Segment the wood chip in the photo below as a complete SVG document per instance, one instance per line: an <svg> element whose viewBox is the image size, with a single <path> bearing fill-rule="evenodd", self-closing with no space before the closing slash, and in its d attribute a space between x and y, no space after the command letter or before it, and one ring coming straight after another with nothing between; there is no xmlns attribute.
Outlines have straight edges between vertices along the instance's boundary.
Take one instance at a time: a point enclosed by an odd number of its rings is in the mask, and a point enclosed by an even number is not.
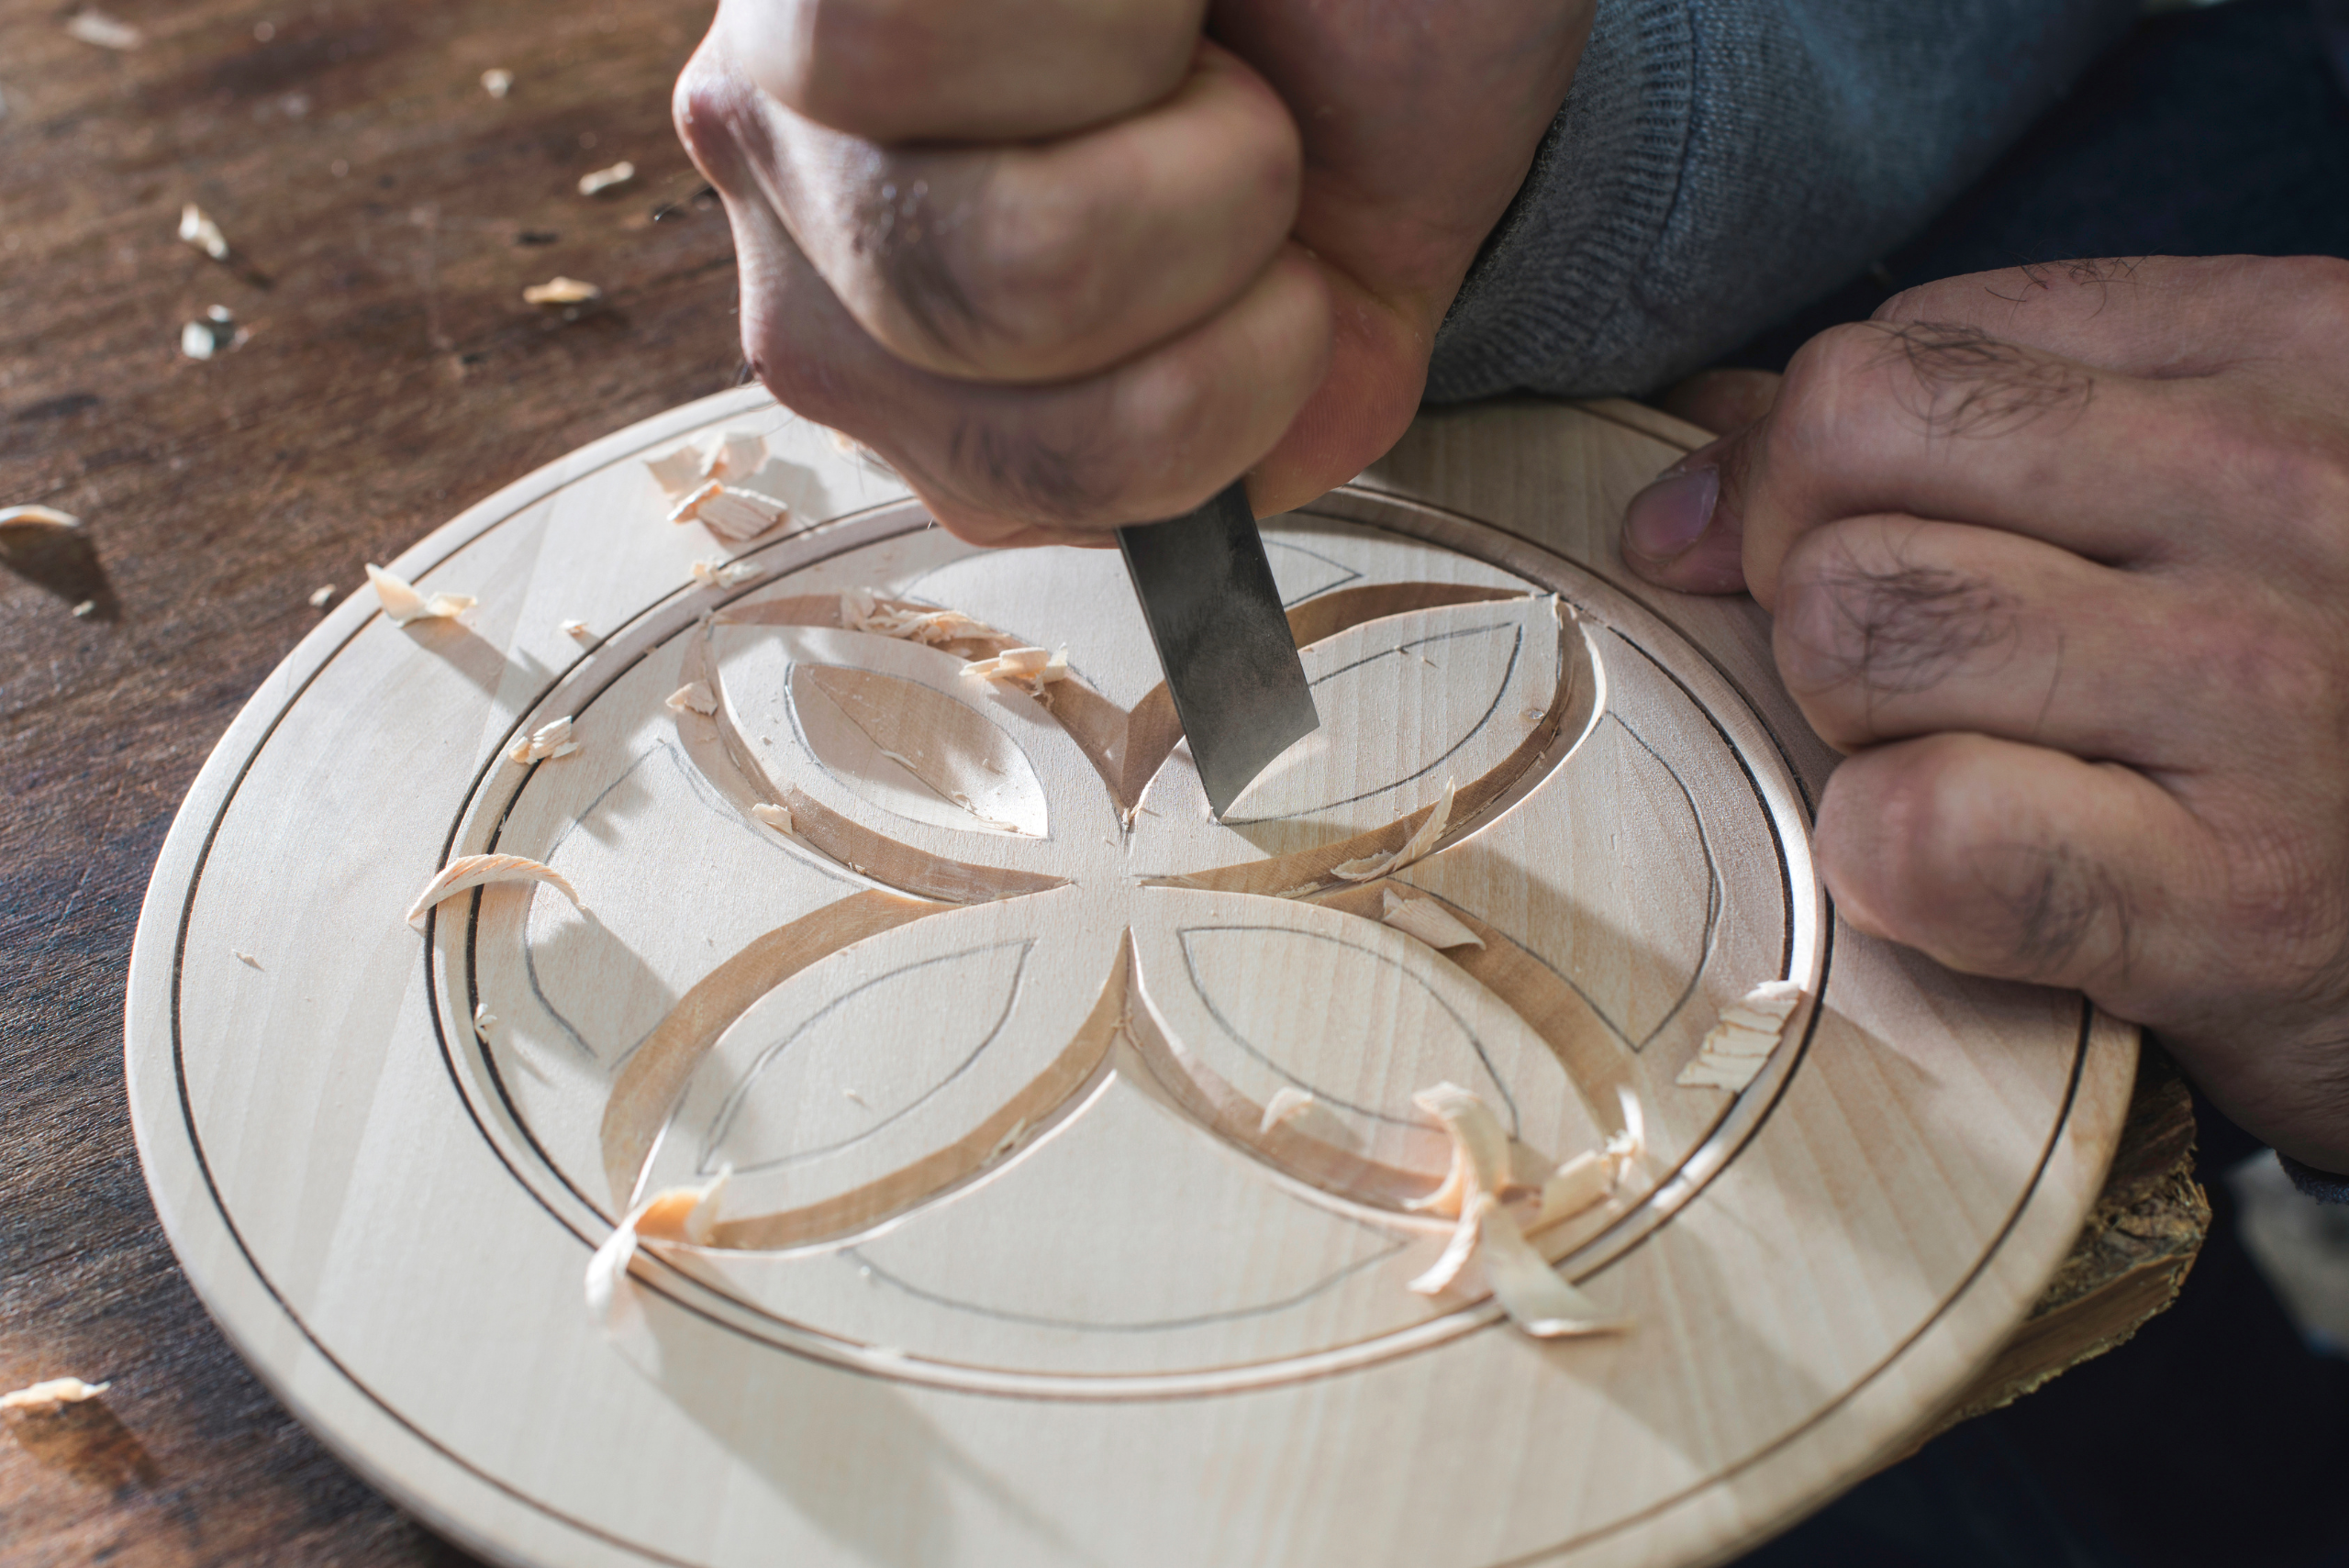
<svg viewBox="0 0 2349 1568"><path fill-rule="evenodd" d="M764 575L765 568L759 563L749 562L722 562L708 561L695 561L690 567L690 574L696 583L706 587L723 589L737 586Z"/></svg>
<svg viewBox="0 0 2349 1568"><path fill-rule="evenodd" d="M990 638L995 635L990 628L958 611L948 609L924 610L913 607L880 605L871 591L852 590L841 594L841 618L843 628L913 641L934 647L968 639Z"/></svg>
<svg viewBox="0 0 2349 1568"><path fill-rule="evenodd" d="M596 284L559 275L546 283L525 287L522 296L525 301L535 306L570 306L600 299L603 291Z"/></svg>
<svg viewBox="0 0 2349 1568"><path fill-rule="evenodd" d="M1414 1293L1433 1296L1452 1287L1472 1257L1482 1258L1487 1286L1508 1315L1527 1333L1542 1338L1614 1331L1629 1327L1628 1319L1611 1318L1586 1295L1565 1281L1531 1242L1503 1202L1510 1181L1511 1156L1508 1134L1481 1097L1456 1085L1442 1083L1414 1096L1415 1104L1443 1125L1453 1140L1453 1164L1442 1187L1414 1207L1457 1214L1457 1221L1444 1251L1433 1266L1408 1284ZM1447 1196L1456 1207L1445 1209Z"/></svg>
<svg viewBox="0 0 2349 1568"><path fill-rule="evenodd" d="M1405 844L1392 854L1381 857L1365 857L1333 865L1331 874L1348 881L1363 882L1377 880L1419 861L1433 851L1447 827L1457 792L1455 780L1447 778L1442 795Z"/></svg>
<svg viewBox="0 0 2349 1568"><path fill-rule="evenodd" d="M0 530L26 528L79 528L82 520L72 515L39 505L21 505L0 509Z"/></svg>
<svg viewBox="0 0 2349 1568"><path fill-rule="evenodd" d="M682 686L664 700L664 706L674 712L692 711L705 716L714 714L718 701L706 683L695 681Z"/></svg>
<svg viewBox="0 0 2349 1568"><path fill-rule="evenodd" d="M1052 662L1053 655L1041 647L1012 648L996 655L966 663L961 673L967 676L996 680L1031 680L1042 677ZM1065 673L1065 660L1061 668Z"/></svg>
<svg viewBox="0 0 2349 1568"><path fill-rule="evenodd" d="M385 616L396 626L405 626L419 618L452 618L478 603L473 596L437 592L427 598L406 581L384 569L370 563L365 568L370 582L375 590Z"/></svg>
<svg viewBox="0 0 2349 1568"><path fill-rule="evenodd" d="M793 816L787 806L770 803L760 803L752 806L751 813L759 821L786 835L794 834L796 830Z"/></svg>
<svg viewBox="0 0 2349 1568"><path fill-rule="evenodd" d="M110 17L94 8L85 7L64 22L64 30L74 39L98 47L127 52L142 47L145 40L143 32L138 28Z"/></svg>
<svg viewBox="0 0 2349 1568"><path fill-rule="evenodd" d="M74 1376L42 1381L0 1395L0 1409L24 1409L39 1414L56 1414L64 1405L83 1402L96 1397L111 1386L110 1381L91 1385Z"/></svg>
<svg viewBox="0 0 2349 1568"><path fill-rule="evenodd" d="M216 261L226 261L231 253L229 246L217 224L194 203L184 205L177 233L180 240L200 250Z"/></svg>
<svg viewBox="0 0 2349 1568"><path fill-rule="evenodd" d="M571 743L572 717L565 716L557 718L518 740L507 753L509 760L518 764L526 764L572 754L578 748Z"/></svg>
<svg viewBox="0 0 2349 1568"><path fill-rule="evenodd" d="M749 539L770 529L789 515L789 506L776 497L710 479L685 494L672 508L667 517L674 525L696 520L719 537L735 541Z"/></svg>
<svg viewBox="0 0 2349 1568"><path fill-rule="evenodd" d="M494 98L502 100L509 94L515 79L511 72L502 68L491 68L484 72L479 78L481 86Z"/></svg>
<svg viewBox="0 0 2349 1568"><path fill-rule="evenodd" d="M640 1243L647 1241L707 1245L714 1235L720 1195L731 1174L730 1165L703 1185L669 1187L651 1195L631 1208L591 1258L585 1272L584 1296L589 1314L597 1321L610 1326L620 1288Z"/></svg>
<svg viewBox="0 0 2349 1568"><path fill-rule="evenodd" d="M440 901L476 887L500 883L538 882L554 889L584 913L585 907L575 889L562 874L543 863L522 857L504 854L479 854L461 857L450 862L431 879L406 914L407 923L421 931L428 913Z"/></svg>
<svg viewBox="0 0 2349 1568"><path fill-rule="evenodd" d="M594 196L607 190L626 184L634 179L636 171L632 162L622 161L609 166L581 176L577 183L578 193L584 196Z"/></svg>
<svg viewBox="0 0 2349 1568"><path fill-rule="evenodd" d="M95 600L84 600L75 603L69 612L77 618L87 618L95 613L97 607Z"/></svg>
<svg viewBox="0 0 2349 1568"><path fill-rule="evenodd" d="M1588 1209L1616 1194L1625 1173L1643 1156L1645 1150L1643 1113L1637 1096L1627 1087L1617 1089L1625 1124L1598 1151L1587 1151L1561 1164L1542 1184L1539 1206L1530 1233Z"/></svg>
<svg viewBox="0 0 2349 1568"><path fill-rule="evenodd" d="M257 971L262 970L262 966L254 955L231 948L231 955L239 962Z"/></svg>
<svg viewBox="0 0 2349 1568"><path fill-rule="evenodd" d="M1390 887L1382 892L1382 921L1439 951L1462 946L1484 947L1482 940L1449 912L1438 899L1425 897L1405 900Z"/></svg>
<svg viewBox="0 0 2349 1568"><path fill-rule="evenodd" d="M1275 1092L1264 1106L1260 1120L1258 1131L1261 1136L1302 1116L1316 1105L1316 1097L1309 1093L1293 1086L1284 1086Z"/></svg>
<svg viewBox="0 0 2349 1568"><path fill-rule="evenodd" d="M740 481L749 479L763 463L765 453L764 438L754 431L727 430L702 435L655 459L645 460L646 465L666 494L675 498L711 481ZM672 521L684 520L673 512Z"/></svg>
<svg viewBox="0 0 2349 1568"><path fill-rule="evenodd" d="M331 601L335 594L335 590L332 584L324 584L314 590L307 597L307 603L314 607L324 607Z"/></svg>
<svg viewBox="0 0 2349 1568"><path fill-rule="evenodd" d="M1675 1080L1677 1085L1742 1091L1752 1083L1780 1041L1789 1018L1806 995L1798 983L1782 980L1764 983L1721 1011L1718 1021L1701 1042L1698 1055Z"/></svg>
<svg viewBox="0 0 2349 1568"><path fill-rule="evenodd" d="M567 619L560 623L559 629L575 639L584 640L593 635L587 624L578 619Z"/></svg>
<svg viewBox="0 0 2349 1568"><path fill-rule="evenodd" d="M473 1019L473 1026L477 1037L484 1043L488 1043L490 1032L499 1022L495 1015L490 1013L485 1003L478 1003Z"/></svg>

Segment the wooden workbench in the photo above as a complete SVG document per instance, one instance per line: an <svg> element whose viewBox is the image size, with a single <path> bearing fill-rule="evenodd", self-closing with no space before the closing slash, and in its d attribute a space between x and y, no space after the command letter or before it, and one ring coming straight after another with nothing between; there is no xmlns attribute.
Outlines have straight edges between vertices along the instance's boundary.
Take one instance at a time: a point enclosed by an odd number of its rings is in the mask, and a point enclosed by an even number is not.
<svg viewBox="0 0 2349 1568"><path fill-rule="evenodd" d="M473 499L592 438L737 380L732 252L727 225L668 130L668 87L705 20L704 9L620 0L596 6L271 5L253 0L120 0L108 13L144 31L140 47L117 51L68 36L62 8L16 6L0 28L0 506L37 501L83 517L89 552L11 553L0 584L0 714L10 807L0 818L0 944L9 960L0 1035L0 1388L66 1373L115 1383L103 1404L0 1433L0 1558L11 1563L462 1562L361 1483L278 1408L219 1338L181 1277L148 1205L123 1108L120 1019L124 962L152 857L195 769L239 706L317 617L311 591L358 587L363 561L383 561ZM2200 1233L2182 1088L2158 1067L2147 1078L2105 1203L2041 1311L1965 1407L1991 1403L2125 1332L2174 1291ZM181 355L181 328L218 304L250 338L202 363ZM600 284L605 299L566 317L524 305L521 288L560 273ZM235 250L224 263L175 238L183 203L211 214ZM596 199L577 195L578 176L626 158L636 180ZM480 84L489 68L514 73L503 100Z"/></svg>

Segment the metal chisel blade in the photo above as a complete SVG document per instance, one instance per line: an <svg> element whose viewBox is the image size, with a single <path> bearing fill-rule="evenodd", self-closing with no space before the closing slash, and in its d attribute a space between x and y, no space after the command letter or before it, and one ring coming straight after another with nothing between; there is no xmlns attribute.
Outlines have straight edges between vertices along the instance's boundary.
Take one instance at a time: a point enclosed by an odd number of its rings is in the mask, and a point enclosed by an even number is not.
<svg viewBox="0 0 2349 1568"><path fill-rule="evenodd" d="M1186 517L1119 528L1119 540L1208 798L1218 818L1274 759L1319 726L1319 717L1242 483L1237 482Z"/></svg>

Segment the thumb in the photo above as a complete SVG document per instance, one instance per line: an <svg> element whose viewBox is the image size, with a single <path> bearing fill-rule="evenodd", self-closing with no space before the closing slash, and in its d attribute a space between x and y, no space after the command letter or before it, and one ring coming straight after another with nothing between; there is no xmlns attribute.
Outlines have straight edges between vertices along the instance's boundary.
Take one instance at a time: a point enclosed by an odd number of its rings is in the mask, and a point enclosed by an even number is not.
<svg viewBox="0 0 2349 1568"><path fill-rule="evenodd" d="M1622 538L1623 555L1636 572L1658 584L1689 592L1721 594L1742 591L1746 586L1741 562L1742 531L1734 484L1730 505L1721 506L1722 473L1742 473L1742 434L1770 412L1783 378L1771 372L1718 368L1697 373L1670 389L1659 401L1664 410L1723 438L1676 462L1629 504Z"/></svg>
<svg viewBox="0 0 2349 1568"><path fill-rule="evenodd" d="M1744 445L1753 427L1695 450L1668 468L1628 503L1620 535L1622 555L1634 573L1659 585L1689 593L1729 594L1744 591L1742 520L1734 502L1723 505L1724 475L1741 473Z"/></svg>

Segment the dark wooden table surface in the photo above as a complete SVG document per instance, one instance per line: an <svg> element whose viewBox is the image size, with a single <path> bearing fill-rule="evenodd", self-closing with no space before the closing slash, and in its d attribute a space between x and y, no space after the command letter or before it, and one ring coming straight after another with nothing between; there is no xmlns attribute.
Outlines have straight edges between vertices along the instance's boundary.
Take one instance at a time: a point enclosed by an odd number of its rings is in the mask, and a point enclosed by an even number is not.
<svg viewBox="0 0 2349 1568"><path fill-rule="evenodd" d="M408 1521L291 1421L221 1340L178 1270L147 1198L124 1107L120 1006L128 947L150 866L182 794L239 706L317 617L309 593L362 585L363 562L384 561L476 498L591 439L737 379L731 238L669 128L668 86L708 20L709 6L642 0L355 4L348 0L104 0L145 42L117 52L68 36L66 5L6 0L0 30L0 506L39 502L83 517L95 563L10 549L0 591L0 1390L63 1373L115 1381L102 1408L67 1423L11 1422L0 1438L0 1561L16 1564L406 1563L466 1562ZM229 308L250 339L206 363L181 356L181 328L216 304ZM598 283L606 299L571 321L523 304L520 290L558 273ZM225 265L176 239L184 202L214 216L236 250ZM579 175L628 159L636 181L596 199L577 194ZM514 74L503 101L480 85L491 67Z"/></svg>
<svg viewBox="0 0 2349 1568"><path fill-rule="evenodd" d="M0 1562L30 1564L461 1563L469 1561L407 1520L294 1424L223 1343L176 1267L146 1195L124 1107L120 1018L125 966L148 872L185 787L238 707L317 618L312 590L353 591L367 560L384 561L474 499L597 435L737 381L731 239L668 128L668 86L707 20L708 6L606 0L586 3L106 0L144 41L117 51L68 35L68 6L6 0L0 31L0 506L39 502L83 517L87 550L0 547L0 1389L62 1373L114 1382L104 1401L0 1431ZM2182 1095L2149 1080L2122 1175L2005 1374L2016 1388L2123 1332L2174 1289L2199 1237L2198 1194L2180 1173ZM203 363L180 354L182 326L223 305L250 338ZM560 273L600 284L605 299L570 317L525 306L521 288ZM208 211L235 249L223 263L176 239L183 203ZM597 199L577 194L579 175L626 158L636 181ZM480 84L492 67L514 74L503 100Z"/></svg>

